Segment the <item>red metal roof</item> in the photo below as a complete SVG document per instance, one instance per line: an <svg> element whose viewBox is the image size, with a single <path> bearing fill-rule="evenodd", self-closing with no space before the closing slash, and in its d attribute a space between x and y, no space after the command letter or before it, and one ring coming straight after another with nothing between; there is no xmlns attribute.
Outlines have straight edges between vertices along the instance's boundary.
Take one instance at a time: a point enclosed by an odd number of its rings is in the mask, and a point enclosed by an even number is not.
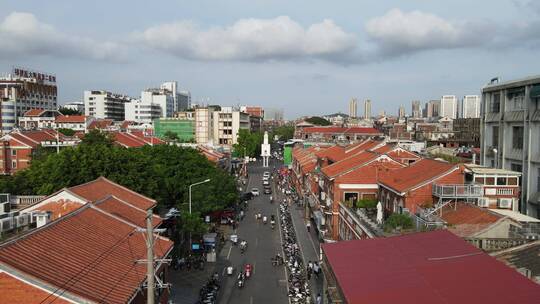
<svg viewBox="0 0 540 304"><path fill-rule="evenodd" d="M471 236L491 226L503 218L503 216L490 211L487 209L464 203L459 202L455 204L449 204L442 208L442 210L437 214L450 225L449 230L459 236L464 237Z"/></svg>
<svg viewBox="0 0 540 304"><path fill-rule="evenodd" d="M6 243L0 245L0 262L42 281L94 302L127 303L138 293L145 279L146 265L136 262L146 258L146 242L142 232L138 232L136 227L90 205L86 206L45 226ZM162 258L169 252L173 244L168 239L157 237L154 250L157 258Z"/></svg>
<svg viewBox="0 0 540 304"><path fill-rule="evenodd" d="M395 170L391 175L380 178L380 183L398 192L404 192L410 189L450 172L458 166L449 163L428 159L422 159L407 167Z"/></svg>
<svg viewBox="0 0 540 304"><path fill-rule="evenodd" d="M106 129L114 124L113 120L109 119L98 119L100 120L96 120L92 121L88 127L89 130L96 129Z"/></svg>
<svg viewBox="0 0 540 304"><path fill-rule="evenodd" d="M517 303L524 304L536 304L540 298L540 286L446 230L418 233L394 237L347 241L321 245L325 255L348 304L372 303L383 304L422 304L445 303L474 304L482 303L499 304Z"/></svg>
<svg viewBox="0 0 540 304"><path fill-rule="evenodd" d="M24 114L25 117L37 117L44 113L47 110L41 109L32 109L27 111Z"/></svg>
<svg viewBox="0 0 540 304"><path fill-rule="evenodd" d="M70 191L90 201L95 202L106 198L112 195L137 207L144 210L147 210L156 204L155 200L146 197L138 193L111 181L104 177L100 177L93 181L72 187L68 189Z"/></svg>
<svg viewBox="0 0 540 304"><path fill-rule="evenodd" d="M369 164L355 169L345 174L336 177L335 181L336 183L359 184L376 184L380 178L389 174L392 174L393 170L404 167L404 165L393 161L389 161L385 160L381 161L379 160Z"/></svg>

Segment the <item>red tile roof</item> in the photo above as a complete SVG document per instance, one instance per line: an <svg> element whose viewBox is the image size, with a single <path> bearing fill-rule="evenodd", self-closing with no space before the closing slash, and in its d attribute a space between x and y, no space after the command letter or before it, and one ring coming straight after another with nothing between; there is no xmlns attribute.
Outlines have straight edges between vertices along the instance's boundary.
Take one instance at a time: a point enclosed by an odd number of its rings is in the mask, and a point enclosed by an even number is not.
<svg viewBox="0 0 540 304"><path fill-rule="evenodd" d="M56 220L61 217L66 215L80 208L84 205L80 203L61 199L63 200L49 202L43 205L42 205L35 209L37 211L46 211L51 212L51 220Z"/></svg>
<svg viewBox="0 0 540 304"><path fill-rule="evenodd" d="M160 144L166 144L166 142L162 140L157 137L150 135L151 134L146 135L145 132L141 131L132 131L125 133L127 134L138 139L142 140L147 144L157 145Z"/></svg>
<svg viewBox="0 0 540 304"><path fill-rule="evenodd" d="M540 298L540 286L446 230L418 233L394 237L347 241L321 245L330 267L345 298L345 302L353 304L362 303L393 304L397 303L412 304L452 303L469 304L485 303L496 304L518 303L523 304L536 304Z"/></svg>
<svg viewBox="0 0 540 304"><path fill-rule="evenodd" d="M422 159L407 167L395 170L391 175L380 178L379 183L389 188L401 193L410 190L410 189L428 182L446 174L459 167L457 165L453 165L445 162L428 159Z"/></svg>
<svg viewBox="0 0 540 304"><path fill-rule="evenodd" d="M367 151L363 151L337 162L323 168L322 168L321 172L329 178L333 178L341 174L347 173L351 170L363 166L381 156L377 154L372 152Z"/></svg>
<svg viewBox="0 0 540 304"><path fill-rule="evenodd" d="M113 134L116 145L117 144L127 148L131 148L142 147L146 145L146 143L142 140L134 136L130 136L129 134L121 132L114 132Z"/></svg>
<svg viewBox="0 0 540 304"><path fill-rule="evenodd" d="M383 134L377 130L373 128L367 127L350 127L352 128L338 127L329 126L327 127L308 127L303 129L303 132L308 133L328 133L351 134L372 134L370 135Z"/></svg>
<svg viewBox="0 0 540 304"><path fill-rule="evenodd" d="M354 184L376 184L381 177L391 174L393 170L403 167L405 165L392 161L382 160L382 161L379 160L364 166L362 166L342 175L335 177L335 183Z"/></svg>
<svg viewBox="0 0 540 304"><path fill-rule="evenodd" d="M3 291L0 294L0 303L11 303L15 304L20 303L52 303L52 302L60 304L69 304L70 302L61 298L56 298L52 296L44 302L41 302L47 298L50 293L45 290L29 284L20 279L13 276L5 272L0 272L0 285Z"/></svg>
<svg viewBox="0 0 540 304"><path fill-rule="evenodd" d="M389 156L394 159L401 160L410 160L421 159L419 158L421 157L416 154L400 148L397 148L387 153L385 153Z"/></svg>
<svg viewBox="0 0 540 304"><path fill-rule="evenodd" d="M477 233L482 231L487 228L496 223L504 217L486 209L464 203L457 203L456 205L452 204L449 204L442 208L441 213L438 213L443 220L450 224L449 230L459 236L464 237L472 236Z"/></svg>
<svg viewBox="0 0 540 304"><path fill-rule="evenodd" d="M143 232L138 232L136 227L90 205L86 206L60 219L13 240L0 245L0 262L38 279L58 287L66 291L94 302L127 303L139 292L145 279L146 265L136 262L146 258L146 243ZM173 243L165 238L157 237L154 250L157 258L163 258L172 248Z"/></svg>
<svg viewBox="0 0 540 304"><path fill-rule="evenodd" d="M146 227L146 211L142 209L136 207L131 204L120 199L114 196L110 196L106 198L95 203L95 206L100 209L129 222L140 227ZM152 220L154 227L156 227L161 224L161 217L154 215Z"/></svg>
<svg viewBox="0 0 540 304"><path fill-rule="evenodd" d="M26 111L24 114L25 117L38 117L46 111L47 110L41 109L33 109Z"/></svg>
<svg viewBox="0 0 540 304"><path fill-rule="evenodd" d="M96 120L92 121L88 127L89 130L96 129L106 129L114 124L113 120L109 119L98 119L100 120Z"/></svg>
<svg viewBox="0 0 540 304"><path fill-rule="evenodd" d="M95 202L106 198L111 195L112 195L137 207L144 210L147 210L155 205L156 201L111 181L103 177L100 177L93 181L72 187L68 189L70 191L90 201L94 201Z"/></svg>
<svg viewBox="0 0 540 304"><path fill-rule="evenodd" d="M57 116L55 120L56 123L85 123L86 119L86 116L82 115L64 115L60 116Z"/></svg>

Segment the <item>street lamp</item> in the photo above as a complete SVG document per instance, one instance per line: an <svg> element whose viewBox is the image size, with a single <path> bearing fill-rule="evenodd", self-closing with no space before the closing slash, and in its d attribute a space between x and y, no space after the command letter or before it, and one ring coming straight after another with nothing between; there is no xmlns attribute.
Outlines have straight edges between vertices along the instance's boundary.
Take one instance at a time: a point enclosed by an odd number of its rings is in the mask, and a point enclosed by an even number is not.
<svg viewBox="0 0 540 304"><path fill-rule="evenodd" d="M191 200L191 191L192 187L198 185L209 182L212 180L210 179L206 179L206 180L192 184L189 187L189 211L190 215L192 212L192 210L191 205L192 207Z"/></svg>
<svg viewBox="0 0 540 304"><path fill-rule="evenodd" d="M206 180L192 184L189 187L189 212L190 216L192 214L192 210L191 205L192 207L191 200L191 190L193 186L199 185L205 183L210 182L211 179L206 179ZM189 237L189 242L190 250L192 250L192 237L191 232L190 230Z"/></svg>

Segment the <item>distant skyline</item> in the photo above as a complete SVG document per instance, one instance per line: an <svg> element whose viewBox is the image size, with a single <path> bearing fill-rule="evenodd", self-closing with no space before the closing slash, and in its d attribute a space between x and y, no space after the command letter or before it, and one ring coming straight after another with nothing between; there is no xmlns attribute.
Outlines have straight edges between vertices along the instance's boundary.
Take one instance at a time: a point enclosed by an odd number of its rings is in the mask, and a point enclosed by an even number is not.
<svg viewBox="0 0 540 304"><path fill-rule="evenodd" d="M180 88L191 90L194 102L209 99L210 103L229 105L242 104L284 109L286 118L291 119L303 115L320 115L338 112L347 113L350 98L371 99L373 114L384 110L391 114L402 104L410 105L412 100L428 101L446 95L478 95L482 86L498 75L503 81L540 74L538 55L540 43L540 1L525 0L477 1L457 0L453 1L385 0L370 3L355 1L214 0L184 1L106 1L76 2L65 0L50 2L28 0L24 1L3 1L0 15L0 73L8 73L13 65L56 74L59 84L59 103L82 100L83 90L102 89L138 97L142 89L156 86L166 81L177 80Z"/></svg>

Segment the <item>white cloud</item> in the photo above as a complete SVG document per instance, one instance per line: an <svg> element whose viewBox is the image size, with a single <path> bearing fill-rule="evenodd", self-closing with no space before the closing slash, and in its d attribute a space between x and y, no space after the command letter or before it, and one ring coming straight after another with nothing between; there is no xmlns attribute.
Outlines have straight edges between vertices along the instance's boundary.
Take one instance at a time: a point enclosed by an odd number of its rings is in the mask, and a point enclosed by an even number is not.
<svg viewBox="0 0 540 304"><path fill-rule="evenodd" d="M370 20L366 25L366 31L370 38L373 40L383 53L391 55L396 55L430 49L469 47L480 45L491 39L493 31L490 24L477 22L454 22L448 21L436 15L419 11L403 12L398 9L392 9L384 15Z"/></svg>
<svg viewBox="0 0 540 304"><path fill-rule="evenodd" d="M149 28L142 32L134 34L135 40L155 49L161 50L182 58L201 60L226 60L249 61L300 58L323 58L327 60L340 60L340 57L354 50L356 46L356 37L352 34L345 32L331 20L327 19L305 28L285 15L272 19L242 19L227 27L215 27L207 29L201 29L195 24L188 21L165 24Z"/></svg>
<svg viewBox="0 0 540 304"><path fill-rule="evenodd" d="M31 55L44 55L60 57L74 57L87 59L104 60L117 60L123 58L123 49L118 43L97 41L92 39L65 34L56 30L53 26L40 22L33 14L27 13L13 12L6 17L0 24L0 39L1 43L0 52L1 57L12 58Z"/></svg>

